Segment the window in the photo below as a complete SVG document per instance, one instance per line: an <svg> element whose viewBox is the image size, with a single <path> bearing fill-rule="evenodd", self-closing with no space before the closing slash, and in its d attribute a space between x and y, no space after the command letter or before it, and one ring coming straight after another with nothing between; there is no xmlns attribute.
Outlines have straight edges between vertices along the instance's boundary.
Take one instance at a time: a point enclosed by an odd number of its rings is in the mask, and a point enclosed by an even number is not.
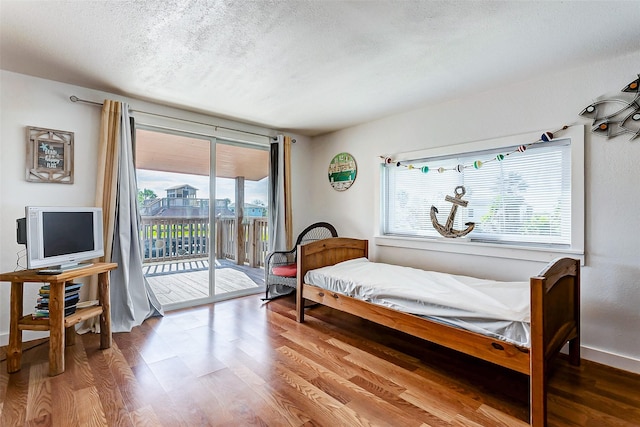
<svg viewBox="0 0 640 427"><path fill-rule="evenodd" d="M394 163L381 167L381 239L376 240L378 244L389 244L389 239L418 239L422 241L449 243L462 244L482 246L485 255L487 246L494 246L576 254L583 254L584 195L583 138L579 127L561 133L550 142L532 143L540 136L525 135L399 155L400 167ZM453 230L465 230L468 223L475 223L474 229L463 239L450 239L442 237L433 226L430 214L432 205L437 208L437 221L444 226L454 205L446 197L455 197L458 186L464 186L457 191L468 206L457 206ZM464 165L460 172L455 170L456 165ZM517 151L522 144L527 148L523 151Z"/></svg>

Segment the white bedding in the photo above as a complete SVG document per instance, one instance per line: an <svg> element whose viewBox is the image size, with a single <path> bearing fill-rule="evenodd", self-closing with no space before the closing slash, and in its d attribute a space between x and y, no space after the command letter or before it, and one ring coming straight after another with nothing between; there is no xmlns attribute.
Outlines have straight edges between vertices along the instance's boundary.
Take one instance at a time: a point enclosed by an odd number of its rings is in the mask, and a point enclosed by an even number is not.
<svg viewBox="0 0 640 427"><path fill-rule="evenodd" d="M405 312L429 318L458 327L491 336L525 347L530 346L530 335L529 282L501 282L429 271L395 265L371 262L364 257L309 271L305 274L305 282L316 286L352 297Z"/></svg>

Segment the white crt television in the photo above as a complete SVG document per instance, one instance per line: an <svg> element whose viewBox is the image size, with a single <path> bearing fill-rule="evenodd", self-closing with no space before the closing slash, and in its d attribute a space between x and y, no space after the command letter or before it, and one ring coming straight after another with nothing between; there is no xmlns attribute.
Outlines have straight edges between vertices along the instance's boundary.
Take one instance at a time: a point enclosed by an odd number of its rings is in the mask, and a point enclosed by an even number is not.
<svg viewBox="0 0 640 427"><path fill-rule="evenodd" d="M18 221L18 243L26 244L27 269L50 268L64 270L81 267L80 262L90 260L104 255L102 208L91 207L40 207L26 206L25 211L25 218Z"/></svg>

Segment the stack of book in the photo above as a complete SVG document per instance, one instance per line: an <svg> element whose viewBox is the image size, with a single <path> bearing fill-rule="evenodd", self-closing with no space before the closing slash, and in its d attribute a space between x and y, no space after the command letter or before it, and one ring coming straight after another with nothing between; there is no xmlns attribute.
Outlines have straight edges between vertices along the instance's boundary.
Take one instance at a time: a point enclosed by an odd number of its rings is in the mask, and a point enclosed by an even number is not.
<svg viewBox="0 0 640 427"><path fill-rule="evenodd" d="M77 304L79 300L79 293L82 283L73 283L69 282L65 284L64 301L64 317L74 313L75 313ZM51 285L47 284L41 287L39 291L39 296L37 300L36 310L32 316L35 319L44 319L49 318L49 308L50 286Z"/></svg>

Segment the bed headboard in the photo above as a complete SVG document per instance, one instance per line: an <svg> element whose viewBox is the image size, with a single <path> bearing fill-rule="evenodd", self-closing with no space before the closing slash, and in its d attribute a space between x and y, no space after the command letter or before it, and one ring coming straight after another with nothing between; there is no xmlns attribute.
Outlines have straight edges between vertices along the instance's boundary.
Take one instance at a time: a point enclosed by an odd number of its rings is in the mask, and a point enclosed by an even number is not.
<svg viewBox="0 0 640 427"><path fill-rule="evenodd" d="M298 281L301 281L308 270L336 264L346 260L364 257L368 257L368 240L339 237L320 240L303 245L299 245L297 249L297 262L298 266L297 271Z"/></svg>

